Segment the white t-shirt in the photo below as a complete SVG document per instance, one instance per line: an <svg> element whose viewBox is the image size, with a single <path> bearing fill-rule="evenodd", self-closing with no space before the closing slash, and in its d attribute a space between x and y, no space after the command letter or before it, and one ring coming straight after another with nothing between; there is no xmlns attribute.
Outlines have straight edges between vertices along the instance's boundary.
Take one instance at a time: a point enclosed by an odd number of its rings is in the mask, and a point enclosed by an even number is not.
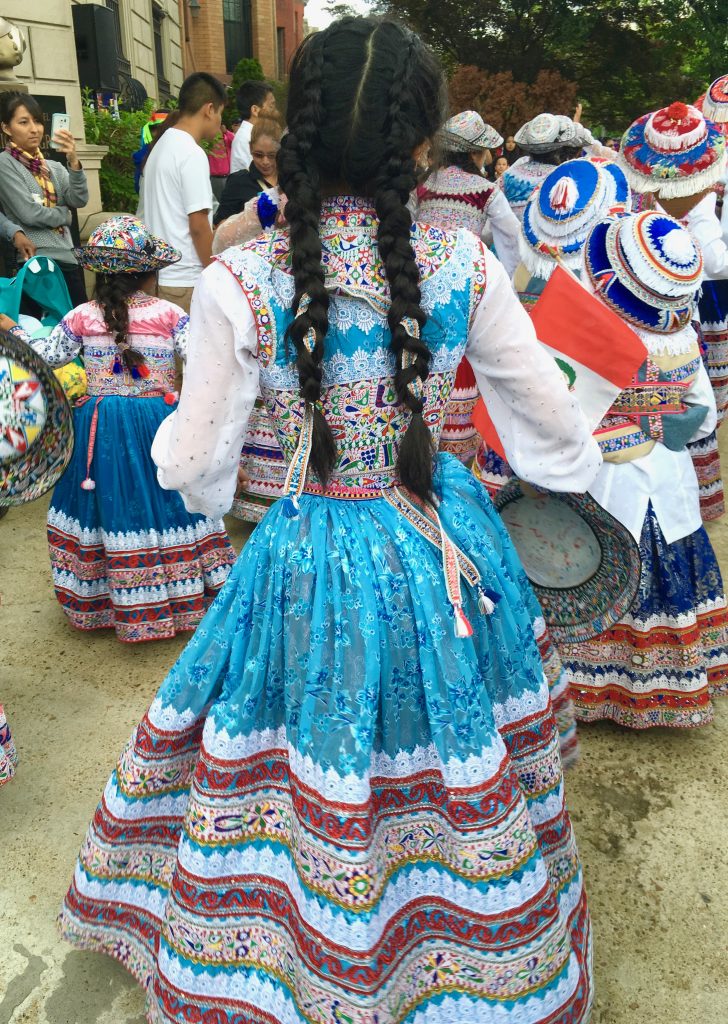
<svg viewBox="0 0 728 1024"><path fill-rule="evenodd" d="M208 161L205 153L188 132L175 128L169 128L152 151L147 162L141 184L140 215L152 233L162 238L182 253L181 261L159 271L159 281L163 286L185 288L194 286L203 268L195 249L189 229L188 214L207 209L212 224L213 198Z"/></svg>
<svg viewBox="0 0 728 1024"><path fill-rule="evenodd" d="M253 126L252 122L244 120L240 125L235 135L232 146L231 153L231 173L241 170L248 170L252 159L250 145Z"/></svg>

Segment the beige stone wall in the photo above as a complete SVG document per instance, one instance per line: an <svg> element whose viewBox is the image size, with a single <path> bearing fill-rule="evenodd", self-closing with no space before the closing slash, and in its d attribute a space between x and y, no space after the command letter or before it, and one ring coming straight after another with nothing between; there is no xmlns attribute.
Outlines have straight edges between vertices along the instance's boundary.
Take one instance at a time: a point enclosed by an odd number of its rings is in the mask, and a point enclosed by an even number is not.
<svg viewBox="0 0 728 1024"><path fill-rule="evenodd" d="M45 95L64 95L66 107L71 116L74 133L82 139L81 97L79 88L70 0L0 0L0 13L23 29L29 44L24 60L17 70L18 77L29 86L30 91ZM131 64L131 75L142 83L151 97L156 99L158 95L155 69L152 18L152 0L120 0L121 27L124 55ZM178 0L158 0L158 5L166 15L162 24L165 71L172 96L176 95L183 80L182 35Z"/></svg>

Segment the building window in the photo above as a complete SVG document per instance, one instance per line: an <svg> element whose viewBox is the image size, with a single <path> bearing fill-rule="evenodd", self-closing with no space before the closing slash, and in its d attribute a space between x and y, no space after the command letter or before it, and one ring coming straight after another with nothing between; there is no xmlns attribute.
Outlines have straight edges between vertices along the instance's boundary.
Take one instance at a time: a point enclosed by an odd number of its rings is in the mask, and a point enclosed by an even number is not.
<svg viewBox="0 0 728 1024"><path fill-rule="evenodd" d="M286 72L286 52L285 27L277 27L277 55L278 77L280 78L284 76Z"/></svg>
<svg viewBox="0 0 728 1024"><path fill-rule="evenodd" d="M239 61L245 57L252 57L252 33L251 0L223 0L224 39L225 43L226 71L231 74Z"/></svg>
<svg viewBox="0 0 728 1024"><path fill-rule="evenodd" d="M119 71L127 75L131 75L131 65L124 55L124 49L121 24L120 7L119 0L106 0L105 6L112 11L114 16L116 40L117 44L118 65Z"/></svg>
<svg viewBox="0 0 728 1024"><path fill-rule="evenodd" d="M170 85L165 73L164 50L162 31L162 23L165 17L165 13L156 3L152 3L152 16L154 43L155 69L158 87L158 101L165 101L169 99L170 93Z"/></svg>

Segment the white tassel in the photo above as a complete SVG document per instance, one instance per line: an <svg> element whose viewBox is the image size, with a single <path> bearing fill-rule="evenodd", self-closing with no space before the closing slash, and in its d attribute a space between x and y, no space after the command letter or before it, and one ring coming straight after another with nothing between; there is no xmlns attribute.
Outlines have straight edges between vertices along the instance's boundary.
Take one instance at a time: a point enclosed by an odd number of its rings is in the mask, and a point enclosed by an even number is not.
<svg viewBox="0 0 728 1024"><path fill-rule="evenodd" d="M551 189L549 193L549 201L552 207L560 213L568 214L573 210L579 198L579 194L577 182L569 176L565 176L560 179Z"/></svg>
<svg viewBox="0 0 728 1024"><path fill-rule="evenodd" d="M457 603L453 603L453 608L455 619L455 634L457 638L467 638L473 636L473 627L463 613L461 604Z"/></svg>

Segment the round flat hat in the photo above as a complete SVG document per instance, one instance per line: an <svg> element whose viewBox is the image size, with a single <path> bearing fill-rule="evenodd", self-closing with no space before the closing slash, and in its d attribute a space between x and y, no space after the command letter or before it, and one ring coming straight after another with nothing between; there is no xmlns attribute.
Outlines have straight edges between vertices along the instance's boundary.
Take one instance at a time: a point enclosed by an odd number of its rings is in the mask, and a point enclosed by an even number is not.
<svg viewBox="0 0 728 1024"><path fill-rule="evenodd" d="M588 641L619 622L629 610L637 594L641 568L639 548L629 531L589 495L542 493L525 493L520 481L514 477L496 496L495 502L544 613L544 618L556 642L575 643Z"/></svg>
<svg viewBox="0 0 728 1024"><path fill-rule="evenodd" d="M49 367L25 341L6 332L0 332L0 506L17 506L38 498L53 486L65 470L71 457L74 442L72 412L60 384Z"/></svg>

